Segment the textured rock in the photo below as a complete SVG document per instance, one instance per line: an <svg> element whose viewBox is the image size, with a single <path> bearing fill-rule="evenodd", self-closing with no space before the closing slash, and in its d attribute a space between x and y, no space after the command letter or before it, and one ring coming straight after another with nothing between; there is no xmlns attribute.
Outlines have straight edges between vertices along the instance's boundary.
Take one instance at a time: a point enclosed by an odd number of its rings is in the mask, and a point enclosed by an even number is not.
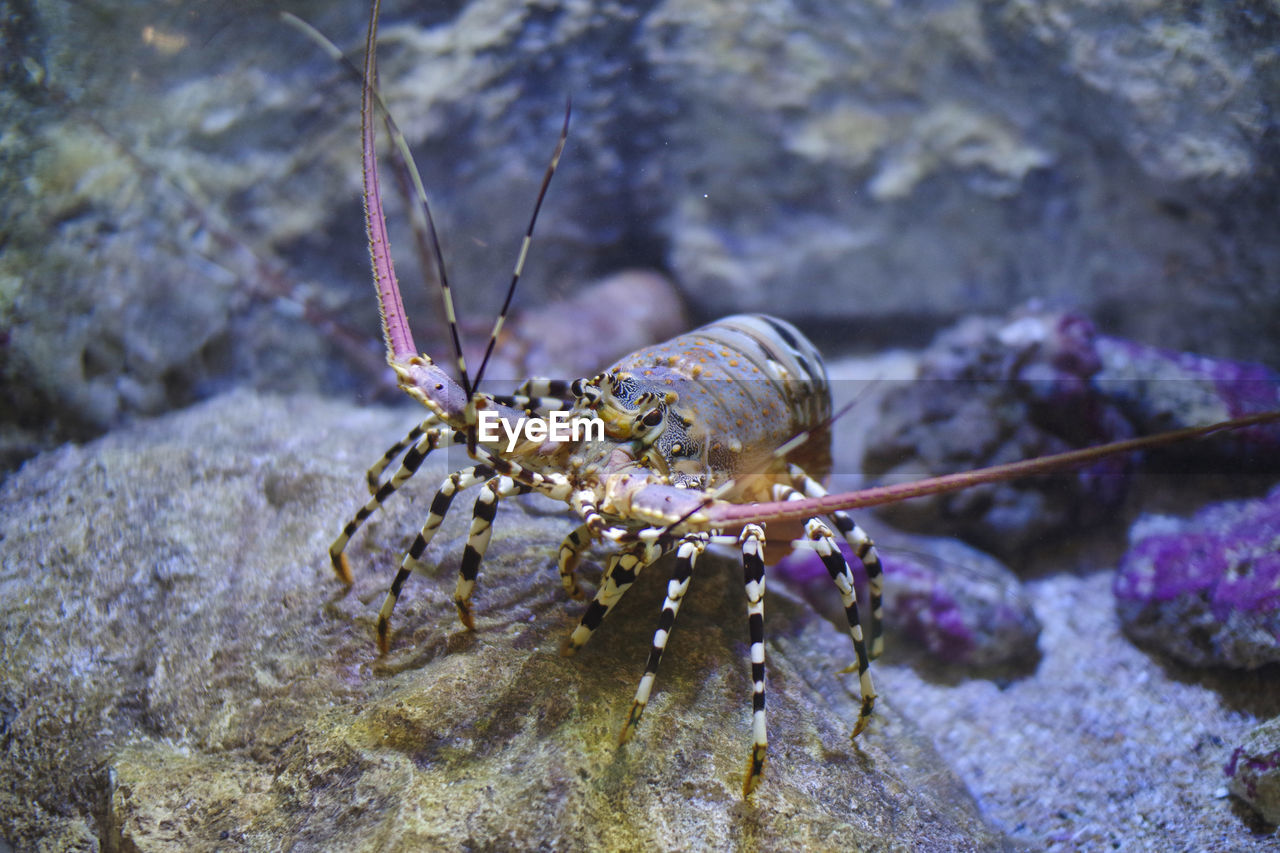
<svg viewBox="0 0 1280 853"><path fill-rule="evenodd" d="M380 80L416 152L433 197L463 316L486 325L497 305L568 95L575 101L573 136L546 206L520 301L535 306L572 292L607 270L638 266L669 271L702 318L752 308L831 325L845 339L893 340L972 311L995 311L1030 298L1081 305L1119 335L1222 356L1274 359L1276 293L1260 286L1280 275L1271 125L1279 90L1273 58L1280 12L1261 0L1223 5L959 0L915 6L874 2L709 2L517 4L494 0L429 5L387 2ZM4 253L0 258L0 450L10 462L66 437L80 437L247 382L275 391L308 388L372 394L379 372L360 211L356 88L305 38L252 12L143 3L101 14L79 3L6 2L0 47ZM362 4L314 0L289 6L356 55L363 44ZM406 282L416 282L401 206L392 200L391 223ZM439 314L434 295L408 286L409 312L423 327Z"/></svg>
<svg viewBox="0 0 1280 853"><path fill-rule="evenodd" d="M576 378L587 376L637 350L687 331L690 325L673 284L657 272L641 270L627 270L611 274L576 293L573 297L517 313L504 327L485 377L517 384L529 377ZM471 348L467 352L468 364L479 365L492 326L474 329ZM441 353L437 360L447 364L447 353Z"/></svg>
<svg viewBox="0 0 1280 853"><path fill-rule="evenodd" d="M1122 414L1091 387L1088 380L1100 367L1093 348L1093 326L1075 314L1020 312L1004 319L970 318L941 334L921 359L916 379L896 384L881 400L881 418L870 428L863 460L863 471L888 483L1015 461L1132 436L1131 428ZM958 535L997 555L1017 555L1047 537L1109 518L1124 495L1132 460L1114 456L1075 471L991 485L882 507L879 514L898 526L935 534Z"/></svg>
<svg viewBox="0 0 1280 853"><path fill-rule="evenodd" d="M1187 520L1161 516L1144 517L1130 532L1130 547L1115 578L1115 593L1121 620L1130 636L1154 646L1180 660L1198 666L1226 666L1249 669L1280 661L1280 487L1264 499L1214 504Z"/></svg>
<svg viewBox="0 0 1280 853"><path fill-rule="evenodd" d="M1247 734L1243 742L1233 753L1224 771L1230 779L1229 787L1232 793L1243 800L1270 824L1280 824L1280 718L1275 718L1261 724Z"/></svg>
<svg viewBox="0 0 1280 853"><path fill-rule="evenodd" d="M862 469L888 482L956 472L1280 408L1280 375L1262 366L1176 352L1098 334L1092 322L1077 313L1025 309L1000 319L971 317L942 333L922 356L915 380L897 383L881 399L881 417L868 431ZM1070 472L986 486L888 506L880 514L901 527L961 536L997 554L1016 556L1048 537L1113 518L1127 493L1130 474L1148 457L1110 457ZM1280 468L1280 428L1268 425L1168 447L1155 454L1170 471L1245 471L1262 474Z"/></svg>
<svg viewBox="0 0 1280 853"><path fill-rule="evenodd" d="M900 637L914 643L933 658L946 664L975 668L1024 665L1035 660L1040 624L1020 589L1018 577L997 560L958 541L934 537L879 534L875 536L885 574L884 607L890 629L889 642ZM832 581L817 554L801 551L784 558L777 566L783 577L800 588L806 599L839 627L847 626L845 614L831 595ZM865 570L849 548L842 543L841 550L854 572L860 602L867 602Z"/></svg>
<svg viewBox="0 0 1280 853"><path fill-rule="evenodd" d="M1252 413L1280 409L1280 374L1262 365L1225 360L1149 346L1101 334L1093 341L1100 368L1092 377L1092 385L1122 412L1141 434L1214 422ZM1192 445L1196 454L1222 457L1255 466L1266 461L1280 459L1280 428L1269 426L1236 431L1209 444Z"/></svg>
<svg viewBox="0 0 1280 853"><path fill-rule="evenodd" d="M0 636L6 638L0 689L4 718L0 812L7 841L22 850L44 842L87 849L415 849L444 845L529 847L739 845L794 848L990 849L1002 843L961 786L887 696L875 723L852 747L847 735L857 704L835 671L852 657L846 636L787 597L767 598L771 751L766 782L749 803L739 797L750 732L744 596L732 560L706 559L681 612L652 702L634 741L620 751L614 741L634 692L657 618L666 567L653 567L580 654L564 659L558 649L582 605L565 603L550 557L568 521L515 500L502 508L477 595L477 632L460 631L451 604L454 566L468 525L464 506L427 553L433 576L412 578L401 600L390 655L377 658L371 628L394 562L422 519L442 467L437 461L369 523L351 550L357 585L345 594L323 556L330 538L363 495L362 467L405 427L403 414L357 410L300 397L281 400L242 393L32 460L1 488Z"/></svg>

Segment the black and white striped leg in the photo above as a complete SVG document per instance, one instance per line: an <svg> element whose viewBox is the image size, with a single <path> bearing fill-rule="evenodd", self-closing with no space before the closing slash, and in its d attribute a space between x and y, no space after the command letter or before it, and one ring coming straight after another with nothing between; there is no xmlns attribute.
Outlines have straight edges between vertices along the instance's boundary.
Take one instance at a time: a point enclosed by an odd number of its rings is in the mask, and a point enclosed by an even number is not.
<svg viewBox="0 0 1280 853"><path fill-rule="evenodd" d="M489 480L481 490L474 505L472 522L460 566L454 597L460 620L468 630L474 630L475 626L471 606L471 599L479 569L492 535L492 524L495 517L499 498L530 492L530 487L515 482L506 477L496 477Z"/></svg>
<svg viewBox="0 0 1280 853"><path fill-rule="evenodd" d="M605 519L599 513L593 490L580 490L573 493L570 497L570 506L582 520L591 538L600 537L608 525Z"/></svg>
<svg viewBox="0 0 1280 853"><path fill-rule="evenodd" d="M767 738L765 711L765 659L763 617L763 604L765 581L763 557L764 531L759 525L749 524L744 527L740 537L744 570L744 583L747 595L751 666L753 690L752 697L752 748L744 781L743 796L748 797L760 784L766 764Z"/></svg>
<svg viewBox="0 0 1280 853"><path fill-rule="evenodd" d="M831 518L837 529L862 563L868 578L870 605L870 635L869 656L872 661L879 658L883 652L883 568L873 541L849 515L842 511L831 513ZM822 497L828 494L826 490L797 466L791 465L790 470L795 485L810 497Z"/></svg>
<svg viewBox="0 0 1280 853"><path fill-rule="evenodd" d="M847 562L835 541L833 533L821 519L813 518L806 521L806 535L814 543L814 547L840 593L857 659L856 664L841 671L850 673L856 667L859 677L859 688L861 699L860 711L851 736L856 738L864 729L872 714L876 696L869 670L869 660L860 623L856 594L853 578Z"/></svg>
<svg viewBox="0 0 1280 853"><path fill-rule="evenodd" d="M391 446L375 464L369 468L366 474L366 479L370 495L376 494L382 484L381 477L386 468L408 447L418 441L425 432L432 427L441 425L439 419L433 414L428 414L424 420L413 427L405 437Z"/></svg>
<svg viewBox="0 0 1280 853"><path fill-rule="evenodd" d="M493 470L478 464L453 473L446 477L433 499L427 520L404 557L381 608L376 623L378 645L381 653L386 654L389 649L389 628L391 616L405 581L414 570L424 568L420 558L436 534L458 491L487 480L493 475Z"/></svg>
<svg viewBox="0 0 1280 853"><path fill-rule="evenodd" d="M344 552L350 540L368 518L407 481L415 474L429 453L446 441L452 435L452 429L446 425L434 424L434 416L430 416L408 433L406 438L389 449L378 463L368 470L367 476L372 496L349 521L329 548L329 555L336 575L349 586L353 580L348 560ZM409 450L395 474L387 482L378 482L384 469L412 441L417 441Z"/></svg>
<svg viewBox="0 0 1280 853"><path fill-rule="evenodd" d="M581 600L586 597L577 581L576 569L581 559L582 553L591 540L589 529L583 524L571 531L562 542L559 548L557 558L557 566L562 585L569 597L575 600Z"/></svg>
<svg viewBox="0 0 1280 853"><path fill-rule="evenodd" d="M655 632L649 656L627 720L619 736L619 744L625 743L629 740L645 709L665 647L697 560L708 544L707 534L696 533L685 536L680 542L672 575L669 581L658 628Z"/></svg>
<svg viewBox="0 0 1280 853"><path fill-rule="evenodd" d="M603 582L579 623L570 636L565 650L565 654L571 654L584 645L603 620L635 581L641 570L661 556L661 549L651 542L635 542L610 556Z"/></svg>
<svg viewBox="0 0 1280 853"><path fill-rule="evenodd" d="M570 383L566 381L540 378L531 378L526 380L511 395L494 395L492 399L497 403L521 410L531 415L544 416L551 412L572 407L575 399L570 389Z"/></svg>

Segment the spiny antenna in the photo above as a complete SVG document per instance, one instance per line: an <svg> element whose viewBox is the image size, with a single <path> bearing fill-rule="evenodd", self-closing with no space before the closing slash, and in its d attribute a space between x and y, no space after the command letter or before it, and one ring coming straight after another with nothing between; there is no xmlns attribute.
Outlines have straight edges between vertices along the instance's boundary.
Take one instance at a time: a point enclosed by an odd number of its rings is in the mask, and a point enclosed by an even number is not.
<svg viewBox="0 0 1280 853"><path fill-rule="evenodd" d="M503 304L492 329L481 364L476 374L475 385L479 386L496 344L507 314L531 244L533 233L542 204L567 142L571 111L571 99L566 98L563 124L557 144L546 170L536 199L532 215L521 244L520 250Z"/></svg>
<svg viewBox="0 0 1280 853"><path fill-rule="evenodd" d="M744 505L725 505L716 512L716 523L731 527L743 523L803 519L840 510L848 510L886 504L913 498L946 493L984 484L1048 473L1089 463L1110 455L1148 449L1192 439L1201 438L1216 432L1261 425L1280 421L1280 410L1245 416L1205 426L1185 428L1031 459L895 485L876 487L822 497L782 502L766 502Z"/></svg>
<svg viewBox="0 0 1280 853"><path fill-rule="evenodd" d="M393 163L409 180L416 204L409 204L411 225L423 268L435 267L462 387L468 399L473 392L461 346L454 305L436 230L422 179L406 140L376 85L376 37L381 0L373 0L367 37L365 69L362 73L333 42L309 24L291 13L281 12L281 19L304 34L347 70L362 87L362 127L364 140L365 206L375 281L378 288L389 355L398 360L417 355L407 323L390 255L381 201L372 120L373 107L380 113L393 144Z"/></svg>

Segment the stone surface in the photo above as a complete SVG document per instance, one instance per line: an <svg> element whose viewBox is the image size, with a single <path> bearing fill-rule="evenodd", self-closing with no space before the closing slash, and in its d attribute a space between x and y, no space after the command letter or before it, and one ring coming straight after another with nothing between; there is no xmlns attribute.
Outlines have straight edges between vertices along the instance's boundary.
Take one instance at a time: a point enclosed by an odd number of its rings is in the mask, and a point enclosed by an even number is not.
<svg viewBox="0 0 1280 853"><path fill-rule="evenodd" d="M767 598L771 751L765 784L748 803L739 796L750 736L745 601L734 560L702 561L669 646L654 696L633 743L615 747L657 620L666 566L653 567L580 654L564 659L558 649L583 605L564 601L551 556L570 522L549 503L504 505L476 597L477 632L460 631L451 602L454 566L467 530L466 500L427 553L433 576L409 580L396 615L391 653L379 660L372 639L374 617L399 554L421 522L446 455L429 466L357 538L351 550L356 586L346 593L327 566L326 545L363 495L362 469L405 428L413 412L362 411L301 396L283 399L239 393L113 434L84 447L69 446L33 459L1 486L0 636L5 644L0 690L4 721L0 810L4 839L20 850L43 844L73 849L421 849L425 846L683 846L695 839L714 848L999 849L1002 838L888 695L871 730L850 746L856 684L834 673L852 658L847 636L786 596Z"/></svg>
<svg viewBox="0 0 1280 853"><path fill-rule="evenodd" d="M1263 366L1176 352L1098 334L1093 322L1075 312L1021 309L1001 318L969 317L943 332L922 355L914 380L896 382L880 397L880 418L868 427L862 469L888 483L962 471L1178 428L1201 425L1280 407L1280 375ZM899 503L880 510L887 520L909 529L960 536L996 554L1014 559L1064 533L1117 518L1136 470L1263 474L1280 471L1280 428L1268 425L1173 445L1146 454L1108 457L1081 468Z"/></svg>
<svg viewBox="0 0 1280 853"><path fill-rule="evenodd" d="M880 400L880 417L869 430L862 468L887 484L1025 459L1132 436L1132 428L1117 408L1096 392L1088 381L1100 367L1093 348L1094 329L1088 321L1070 313L1030 311L999 318L969 318L942 333L922 355L915 379L895 383ZM1125 495L1132 459L1116 456L1073 471L995 484L904 502L880 509L880 514L893 524L927 533L959 536L998 556L1017 557L1051 537L1111 517Z"/></svg>
<svg viewBox="0 0 1280 853"><path fill-rule="evenodd" d="M1034 298L1083 307L1117 335L1215 355L1276 361L1277 233L1272 115L1280 90L1272 50L1280 30L1280 11L1262 0L1222 5L954 0L917 6L874 2L710 2L514 4L492 0L427 5L391 0L385 6L380 81L417 153L433 199L463 316L486 326L498 304L569 95L575 104L572 138L546 205L518 304L541 306L623 266L668 270L701 319L745 309L771 311L827 331L835 347L902 342L970 311L993 311ZM356 87L307 39L256 10L141 3L106 11L48 0L10 0L0 30L0 183L5 252L0 258L0 450L9 465L38 449L206 397L235 384L368 395L384 391L360 212ZM365 40L362 4L312 0L289 6L357 56ZM439 322L435 296L418 285L402 206L388 199L411 313L420 329Z"/></svg>
<svg viewBox="0 0 1280 853"><path fill-rule="evenodd" d="M1130 532L1130 547L1115 578L1115 593L1122 623L1131 636L1191 665L1249 668L1280 662L1280 487L1263 499L1210 505L1188 520L1164 516L1144 517Z"/></svg>
<svg viewBox="0 0 1280 853"><path fill-rule="evenodd" d="M1280 823L1280 716L1263 723L1247 733L1242 743L1232 754L1224 770L1230 781L1229 785L1231 792L1248 804L1265 820L1274 825Z"/></svg>

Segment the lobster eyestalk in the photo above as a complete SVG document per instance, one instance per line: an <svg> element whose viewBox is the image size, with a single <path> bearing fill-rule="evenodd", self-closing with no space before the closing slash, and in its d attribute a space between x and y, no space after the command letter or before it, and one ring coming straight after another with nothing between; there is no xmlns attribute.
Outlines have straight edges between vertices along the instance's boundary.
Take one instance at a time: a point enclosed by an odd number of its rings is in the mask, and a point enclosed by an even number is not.
<svg viewBox="0 0 1280 853"><path fill-rule="evenodd" d="M875 506L921 497L948 493L979 485L1050 473L1084 465L1111 455L1144 450L1208 436L1214 433L1280 422L1280 410L1244 416L1200 427L1192 427L1025 460L900 484L876 487L820 497L778 502L764 502L739 505L719 502L709 503L704 510L711 527L735 528L743 524L799 520L831 513Z"/></svg>

